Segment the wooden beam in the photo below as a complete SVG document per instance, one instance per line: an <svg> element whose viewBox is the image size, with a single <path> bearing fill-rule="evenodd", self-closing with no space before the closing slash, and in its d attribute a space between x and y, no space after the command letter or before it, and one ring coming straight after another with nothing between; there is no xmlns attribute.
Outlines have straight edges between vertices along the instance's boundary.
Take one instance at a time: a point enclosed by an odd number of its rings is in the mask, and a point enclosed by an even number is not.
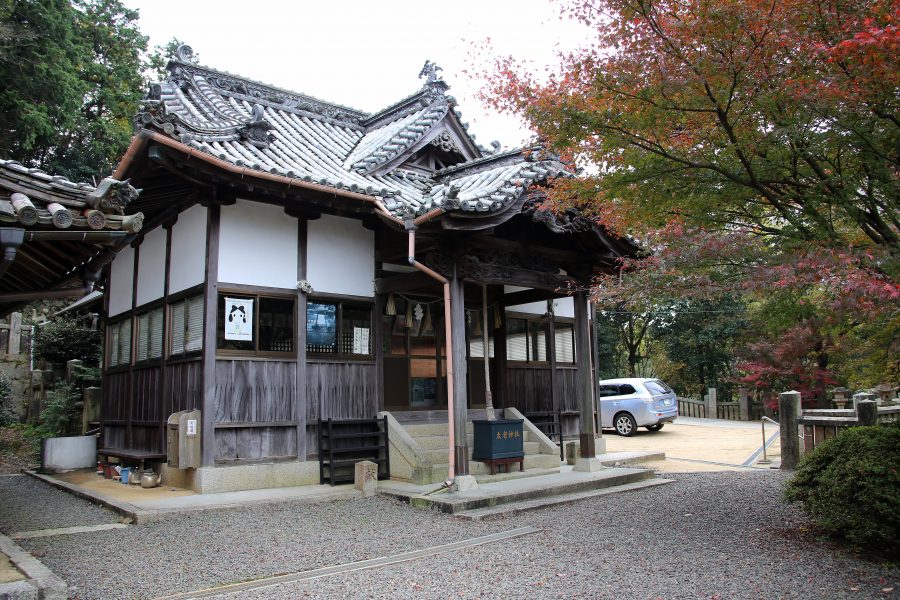
<svg viewBox="0 0 900 600"><path fill-rule="evenodd" d="M419 271L401 274L388 277L383 277L375 279L375 291L380 294L408 291L428 287L439 288L439 284L434 279Z"/></svg>
<svg viewBox="0 0 900 600"><path fill-rule="evenodd" d="M512 306L554 299L563 295L554 291L532 289L508 293L503 295L502 302L504 306Z"/></svg>

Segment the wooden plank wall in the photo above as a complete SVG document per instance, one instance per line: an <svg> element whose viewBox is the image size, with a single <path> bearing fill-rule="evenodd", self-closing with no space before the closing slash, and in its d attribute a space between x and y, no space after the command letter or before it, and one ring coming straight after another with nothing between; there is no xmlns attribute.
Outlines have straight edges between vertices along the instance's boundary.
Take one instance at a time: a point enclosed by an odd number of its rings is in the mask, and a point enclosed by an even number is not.
<svg viewBox="0 0 900 600"><path fill-rule="evenodd" d="M127 409L128 372L119 372L106 375L104 379L101 407L102 435L100 443L101 447L115 447L124 448L126 439Z"/></svg>
<svg viewBox="0 0 900 600"><path fill-rule="evenodd" d="M292 424L292 414L296 385L296 365L291 361L216 360L215 371L215 462L225 462L297 457L296 424Z"/></svg>
<svg viewBox="0 0 900 600"><path fill-rule="evenodd" d="M318 420L331 418L336 419L358 419L375 417L379 409L377 391L376 366L374 362L341 362L307 361L307 449L310 454L318 454Z"/></svg>
<svg viewBox="0 0 900 600"><path fill-rule="evenodd" d="M515 365L509 364L507 369L506 390L510 404L524 413L551 411L555 410L552 400L550 366ZM558 367L556 373L559 411L578 411L575 393L577 368L572 367ZM578 435L578 415L563 415L563 435Z"/></svg>

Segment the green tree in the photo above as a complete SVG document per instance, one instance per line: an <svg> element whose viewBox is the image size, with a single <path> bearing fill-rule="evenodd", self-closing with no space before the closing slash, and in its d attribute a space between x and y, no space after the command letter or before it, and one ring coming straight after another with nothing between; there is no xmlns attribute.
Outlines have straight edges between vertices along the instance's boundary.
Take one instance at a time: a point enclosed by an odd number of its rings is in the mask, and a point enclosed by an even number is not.
<svg viewBox="0 0 900 600"><path fill-rule="evenodd" d="M141 58L148 40L137 27L138 12L127 8L117 0L0 0L0 32L8 32L8 36L0 35L0 76L5 84L0 96L0 156L43 168L77 181L108 174L129 143L132 132L132 119L142 95Z"/></svg>
<svg viewBox="0 0 900 600"><path fill-rule="evenodd" d="M729 393L734 363L734 349L741 341L739 336L745 331L747 323L744 314L745 307L740 300L731 295L711 300L677 300L662 310L650 329L654 340L664 348L673 376L661 373L671 385L675 385L684 393L700 397L708 387L718 387L721 398L726 399Z"/></svg>

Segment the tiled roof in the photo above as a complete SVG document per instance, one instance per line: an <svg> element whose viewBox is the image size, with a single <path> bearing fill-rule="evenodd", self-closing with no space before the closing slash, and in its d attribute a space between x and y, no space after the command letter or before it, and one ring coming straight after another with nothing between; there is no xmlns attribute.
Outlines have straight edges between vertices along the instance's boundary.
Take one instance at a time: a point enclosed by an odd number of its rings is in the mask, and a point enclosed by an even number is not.
<svg viewBox="0 0 900 600"><path fill-rule="evenodd" d="M415 217L438 207L451 211L495 212L509 206L534 181L564 173L562 165L555 160L529 161L520 151L492 156L469 136L453 111L456 101L446 93L448 86L437 77L433 65L422 70L429 78L421 90L372 115L357 110L297 94L194 64L190 50L182 47L169 64L169 79L153 86L137 119L135 125L156 130L230 164L381 198L388 211L398 218ZM401 164L428 143L448 142L438 136L452 129L464 140L466 149L449 146L467 161L436 173L422 174L421 169L405 168Z"/></svg>

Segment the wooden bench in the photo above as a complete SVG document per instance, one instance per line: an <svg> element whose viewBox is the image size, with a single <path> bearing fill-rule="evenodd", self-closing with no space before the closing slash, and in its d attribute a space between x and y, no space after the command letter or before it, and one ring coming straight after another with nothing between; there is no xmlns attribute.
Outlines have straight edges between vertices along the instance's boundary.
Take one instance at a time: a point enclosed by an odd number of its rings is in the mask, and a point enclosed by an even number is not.
<svg viewBox="0 0 900 600"><path fill-rule="evenodd" d="M164 453L125 449L105 448L98 450L98 455L108 460L109 456L129 461L134 461L139 463L139 474L143 475L145 465L145 461L152 460L165 460L168 456Z"/></svg>
<svg viewBox="0 0 900 600"><path fill-rule="evenodd" d="M495 470L498 466L505 465L506 467L506 472L509 473L509 464L518 463L520 472L524 470L523 464L524 460L524 456L520 456L516 457L501 458L489 459L482 459L478 462L482 462L490 467L491 476L495 474Z"/></svg>

